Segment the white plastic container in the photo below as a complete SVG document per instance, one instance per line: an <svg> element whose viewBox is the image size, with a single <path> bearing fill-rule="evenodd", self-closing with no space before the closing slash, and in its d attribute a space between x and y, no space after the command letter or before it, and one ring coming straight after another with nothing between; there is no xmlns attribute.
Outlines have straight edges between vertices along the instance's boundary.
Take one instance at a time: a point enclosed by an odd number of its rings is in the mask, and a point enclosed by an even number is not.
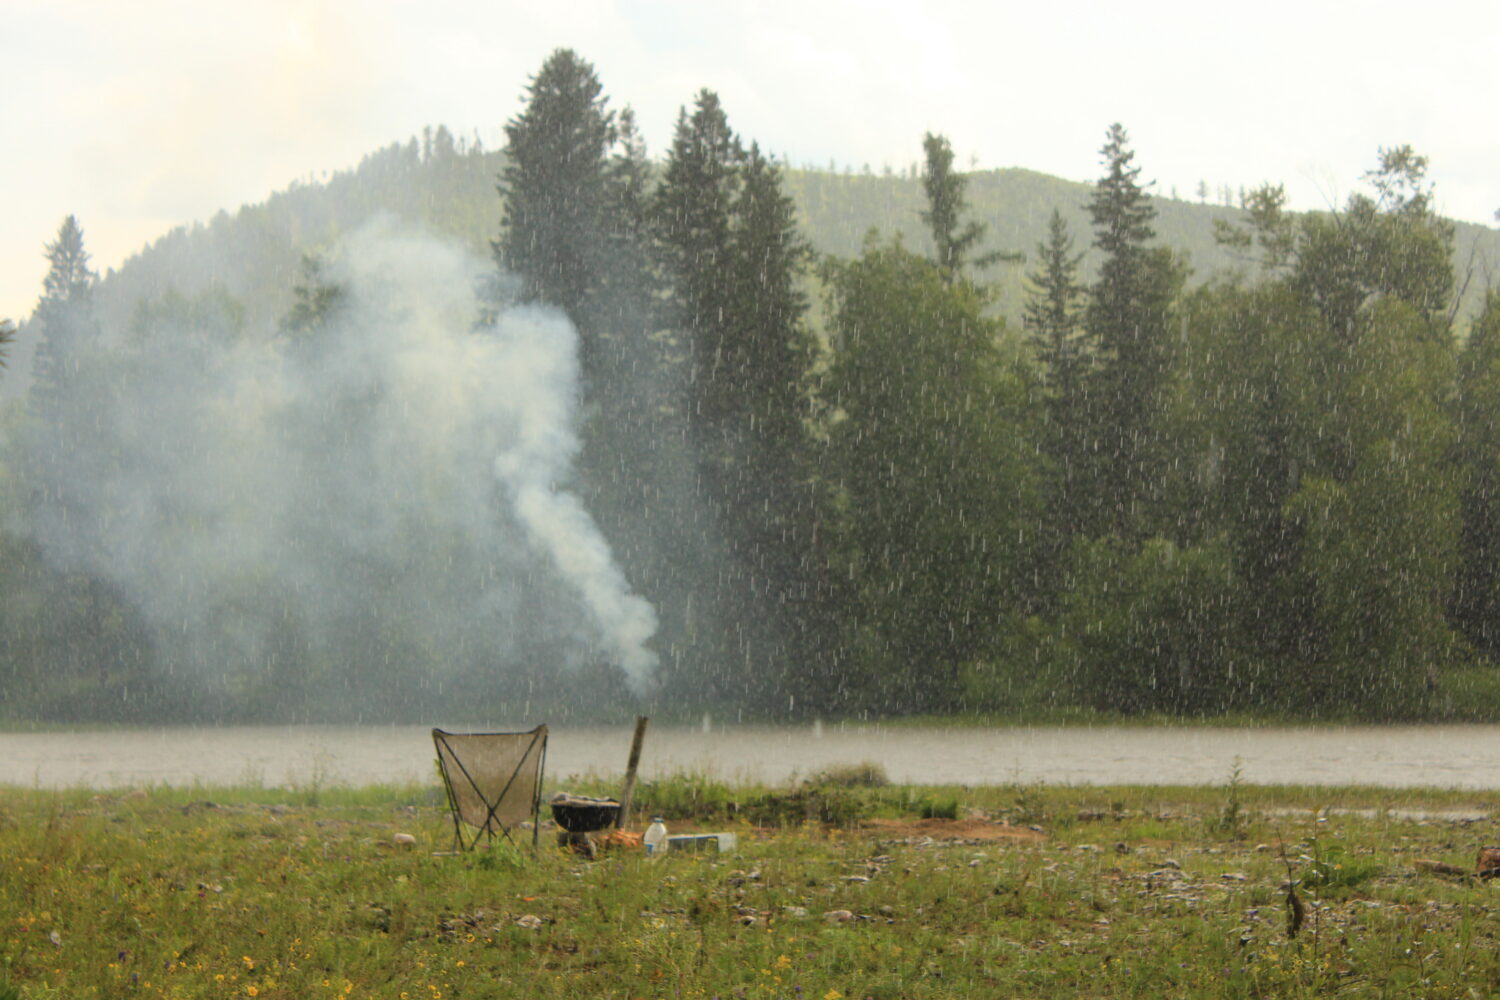
<svg viewBox="0 0 1500 1000"><path fill-rule="evenodd" d="M737 849L737 835L733 833L711 833L705 834L671 836L667 838L666 849L673 852L716 853L727 853Z"/></svg>
<svg viewBox="0 0 1500 1000"><path fill-rule="evenodd" d="M643 842L646 854L653 857L658 856L665 851L665 845L668 837L667 830L660 816L654 816L643 837Z"/></svg>

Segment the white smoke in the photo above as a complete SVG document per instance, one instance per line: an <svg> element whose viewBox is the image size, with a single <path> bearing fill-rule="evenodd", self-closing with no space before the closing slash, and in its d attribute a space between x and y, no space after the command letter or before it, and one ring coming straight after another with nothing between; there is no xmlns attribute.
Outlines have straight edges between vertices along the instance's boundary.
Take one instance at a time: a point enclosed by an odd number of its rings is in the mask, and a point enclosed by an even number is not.
<svg viewBox="0 0 1500 1000"><path fill-rule="evenodd" d="M642 694L649 688L658 658L646 645L657 629L657 621L651 605L630 590L601 533L577 496L564 488L580 445L573 428L574 400L578 378L576 334L565 318L554 311L527 309L505 313L496 332L507 370L527 372L538 392L517 398L516 429L512 444L497 457L493 468L514 503L514 510L533 542L549 556L557 570L582 596L614 661L622 667L634 691Z"/></svg>
<svg viewBox="0 0 1500 1000"><path fill-rule="evenodd" d="M303 621L310 645L349 646L348 636L369 637L367 651L335 649L362 678L416 670L444 671L464 657L475 669L535 662L537 655L583 661L607 653L638 693L649 689L657 659L647 646L657 626L651 605L632 593L590 515L567 487L577 453L577 336L562 314L544 309L509 310L491 328L475 330L479 283L491 266L448 244L370 226L329 254L327 278L344 293L336 318L305 341L278 339L272 331L224 329L179 300L167 318L147 313L129 330L107 330L78 377L78 410L40 427L29 444L41 503L25 525L56 563L113 581L156 627L159 646L186 669L265 672L286 619Z"/></svg>

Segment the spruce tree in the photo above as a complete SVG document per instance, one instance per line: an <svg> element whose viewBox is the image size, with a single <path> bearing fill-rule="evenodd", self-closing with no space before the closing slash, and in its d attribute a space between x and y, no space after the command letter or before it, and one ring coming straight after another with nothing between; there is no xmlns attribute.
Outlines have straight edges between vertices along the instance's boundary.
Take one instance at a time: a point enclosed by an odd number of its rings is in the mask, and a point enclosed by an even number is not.
<svg viewBox="0 0 1500 1000"><path fill-rule="evenodd" d="M816 344L806 326L807 300L799 285L813 253L796 226L796 206L782 188L781 172L753 143L744 158L740 189L733 208L729 264L733 285L724 387L734 415L724 457L733 471L723 501L728 523L732 524L756 616L769 627L767 692L794 698L810 711L834 707L827 697L837 655L839 626L820 522L828 507L818 489L816 445L809 431L808 375L816 357Z"/></svg>
<svg viewBox="0 0 1500 1000"><path fill-rule="evenodd" d="M986 226L973 221L965 222L967 178L953 170L954 155L948 138L928 132L923 139L925 167L922 177L927 206L920 215L932 234L935 261L949 282L957 281L968 267L982 268L1002 260L1018 261L1021 255L992 252L974 257L970 256L984 236Z"/></svg>
<svg viewBox="0 0 1500 1000"><path fill-rule="evenodd" d="M608 155L617 138L616 122L592 65L569 49L558 49L547 59L528 87L526 108L505 125L507 164L501 174L500 190L504 200L501 238L493 244L498 265L521 282L515 298L521 303L542 302L564 310L580 333L580 365L588 384L603 375L603 331L595 314L607 247L610 169Z"/></svg>
<svg viewBox="0 0 1500 1000"><path fill-rule="evenodd" d="M1167 329L1169 307L1182 282L1182 274L1168 250L1153 248L1155 210L1139 179L1140 171L1122 125L1111 125L1102 154L1106 167L1088 206L1095 232L1094 244L1103 257L1085 316L1085 328L1101 356L1090 393L1092 447L1100 457L1093 489L1099 530L1136 538L1148 532L1152 501L1161 490L1167 456L1158 435L1173 358L1173 342Z"/></svg>
<svg viewBox="0 0 1500 1000"><path fill-rule="evenodd" d="M684 401L701 511L708 515L695 542L707 573L694 598L705 616L719 622L719 638L700 631L699 656L745 664L737 678L705 677L714 690L779 708L816 709L827 690L820 672L833 655L838 627L830 608L824 558L817 551L817 520L824 508L816 499L805 380L816 348L804 322L808 304L799 283L812 253L797 228L795 205L783 189L780 170L753 145L746 151L731 128L716 94L703 90L682 114L652 208L670 327L687 368Z"/></svg>
<svg viewBox="0 0 1500 1000"><path fill-rule="evenodd" d="M684 341L689 365L688 413L699 439L711 439L722 434L734 411L732 382L724 377L733 363L728 327L734 312L728 269L734 203L739 193L742 149L716 94L705 89L697 95L691 116L685 108L681 110L653 211L663 270L668 284L670 324Z"/></svg>
<svg viewBox="0 0 1500 1000"><path fill-rule="evenodd" d="M730 317L731 340L724 352L730 357L728 387L739 422L747 426L759 449L783 452L795 446L802 424L802 387L812 343L802 325L808 304L798 280L811 258L811 249L797 228L795 204L782 188L780 172L753 143L744 159L740 189L734 205L728 255L733 283Z"/></svg>
<svg viewBox="0 0 1500 1000"><path fill-rule="evenodd" d="M319 255L309 252L303 254L300 264L301 282L293 287L294 307L282 318L277 333L287 341L302 342L314 336L345 302L345 289L327 279L325 262Z"/></svg>
<svg viewBox="0 0 1500 1000"><path fill-rule="evenodd" d="M1463 499L1463 519L1460 563L1450 616L1471 644L1492 660L1500 659L1500 293L1490 292L1481 318L1474 325L1459 360L1459 427L1458 456L1467 473Z"/></svg>
<svg viewBox="0 0 1500 1000"><path fill-rule="evenodd" d="M1042 572L1047 578L1044 590L1051 592L1064 553L1073 539L1086 529L1082 492L1087 483L1085 471L1089 464L1086 390L1094 355L1081 332L1081 317L1084 289L1077 276L1082 254L1073 252L1073 241L1060 212L1054 209L1049 222L1048 238L1036 247L1037 268L1027 275L1030 287L1023 313L1024 325L1042 369L1045 389L1045 420L1042 447L1050 466L1049 497L1042 550Z"/></svg>
<svg viewBox="0 0 1500 1000"><path fill-rule="evenodd" d="M1059 211L1054 210L1050 218L1047 239L1037 245L1037 268L1027 275L1031 288L1023 308L1024 324L1038 357L1044 368L1047 384L1054 397L1077 398L1090 354L1081 336L1081 310L1084 288L1078 279L1078 270L1083 254L1073 252L1074 242Z"/></svg>
<svg viewBox="0 0 1500 1000"><path fill-rule="evenodd" d="M31 395L33 409L47 420L62 404L62 398L68 391L68 384L76 373L79 350L96 331L92 295L97 276L89 265L89 256L84 247L84 233L75 216L69 214L60 225L57 239L43 248L49 264L42 295L31 320L38 332Z"/></svg>
<svg viewBox="0 0 1500 1000"><path fill-rule="evenodd" d="M14 341L17 330L13 322L8 319L2 319L0 323L0 369L6 368L8 349Z"/></svg>

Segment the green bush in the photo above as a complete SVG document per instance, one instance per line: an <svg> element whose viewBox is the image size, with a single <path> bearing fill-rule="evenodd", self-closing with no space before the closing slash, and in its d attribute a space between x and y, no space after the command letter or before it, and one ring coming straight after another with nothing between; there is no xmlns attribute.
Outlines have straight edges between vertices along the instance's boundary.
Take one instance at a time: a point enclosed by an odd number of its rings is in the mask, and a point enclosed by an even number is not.
<svg viewBox="0 0 1500 1000"><path fill-rule="evenodd" d="M1241 603L1228 545L1221 539L1185 549L1164 538L1149 539L1136 550L1117 538L1081 542L1074 554L1073 579L1080 583L1065 602L1064 619L1068 642L1075 650L1082 689L1098 708L1134 713L1157 712L1196 714L1223 712L1245 702L1249 695L1247 670L1236 670L1239 647L1236 611Z"/></svg>
<svg viewBox="0 0 1500 1000"><path fill-rule="evenodd" d="M831 765L811 779L811 784L842 787L885 787L891 783L884 766L876 762L863 761L855 763Z"/></svg>

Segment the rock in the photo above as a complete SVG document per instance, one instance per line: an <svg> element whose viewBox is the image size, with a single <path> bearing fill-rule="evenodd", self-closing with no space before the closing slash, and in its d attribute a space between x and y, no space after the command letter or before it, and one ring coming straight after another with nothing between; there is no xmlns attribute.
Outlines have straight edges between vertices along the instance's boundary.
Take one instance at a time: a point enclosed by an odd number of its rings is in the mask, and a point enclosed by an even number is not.
<svg viewBox="0 0 1500 1000"><path fill-rule="evenodd" d="M541 918L535 915L530 914L526 914L516 918L514 922L516 926L530 930L535 930L540 928L543 922Z"/></svg>
<svg viewBox="0 0 1500 1000"><path fill-rule="evenodd" d="M826 911L823 915L824 920L831 924L838 924L851 922L855 919L855 915L852 911L845 909Z"/></svg>
<svg viewBox="0 0 1500 1000"><path fill-rule="evenodd" d="M1415 869L1433 874L1460 877L1466 876L1470 873L1458 866L1439 861L1427 859L1413 859L1412 864Z"/></svg>
<svg viewBox="0 0 1500 1000"><path fill-rule="evenodd" d="M1500 876L1500 847L1480 847L1476 868L1476 872L1481 878L1488 879Z"/></svg>
<svg viewBox="0 0 1500 1000"><path fill-rule="evenodd" d="M410 849L415 847L416 843L416 839L413 835L403 832L399 832L393 835L393 844L396 846Z"/></svg>

